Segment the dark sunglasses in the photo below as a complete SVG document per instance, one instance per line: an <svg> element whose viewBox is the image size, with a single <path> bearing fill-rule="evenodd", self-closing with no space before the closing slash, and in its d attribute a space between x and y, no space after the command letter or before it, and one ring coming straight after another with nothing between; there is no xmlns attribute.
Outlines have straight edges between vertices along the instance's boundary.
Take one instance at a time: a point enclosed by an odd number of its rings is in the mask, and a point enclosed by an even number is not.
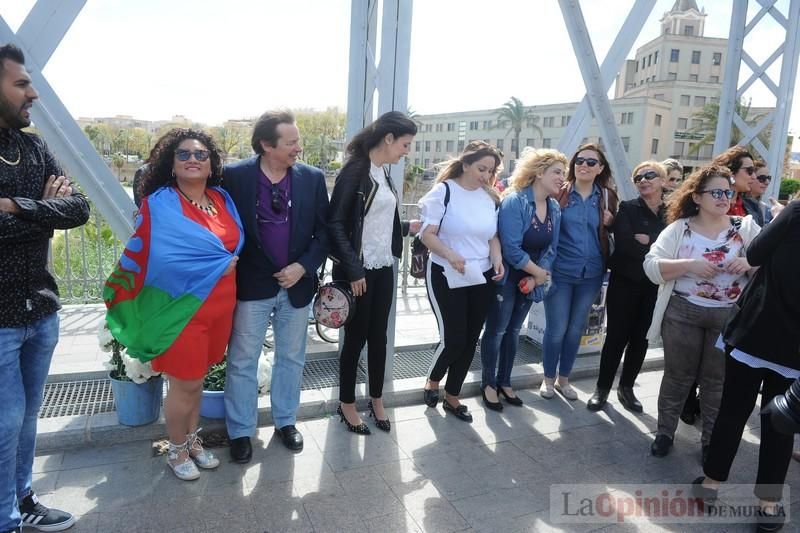
<svg viewBox="0 0 800 533"><path fill-rule="evenodd" d="M701 193L709 193L713 198L718 200L723 198L724 195L729 200L733 199L735 192L731 189L713 189L709 190L698 191Z"/></svg>
<svg viewBox="0 0 800 533"><path fill-rule="evenodd" d="M771 175L760 175L756 178L759 182L764 183L770 183L772 178Z"/></svg>
<svg viewBox="0 0 800 533"><path fill-rule="evenodd" d="M282 209L283 197L280 190L277 185L273 183L271 186L271 206L272 210L276 213L280 213Z"/></svg>
<svg viewBox="0 0 800 533"><path fill-rule="evenodd" d="M748 173L747 174L752 176L755 172L755 168L754 166L751 166L747 167L742 167L742 170L744 170Z"/></svg>
<svg viewBox="0 0 800 533"><path fill-rule="evenodd" d="M645 179L650 181L658 177L658 174L654 171L648 171L641 174L636 175L632 178L634 183L638 183Z"/></svg>
<svg viewBox="0 0 800 533"><path fill-rule="evenodd" d="M594 158L593 158L576 157L575 162L575 166L579 166L584 164L585 163L588 167L592 167L596 166L599 162L599 160Z"/></svg>
<svg viewBox="0 0 800 533"><path fill-rule="evenodd" d="M178 160L184 162L189 160L192 155L199 162L203 162L209 159L210 153L208 150L194 150L194 151L183 149L175 149L175 155Z"/></svg>

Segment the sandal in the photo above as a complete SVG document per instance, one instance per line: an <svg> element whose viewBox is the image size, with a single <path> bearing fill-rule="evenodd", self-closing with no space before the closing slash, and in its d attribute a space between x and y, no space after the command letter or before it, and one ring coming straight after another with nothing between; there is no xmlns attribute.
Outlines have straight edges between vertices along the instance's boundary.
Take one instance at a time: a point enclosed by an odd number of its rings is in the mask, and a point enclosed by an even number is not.
<svg viewBox="0 0 800 533"><path fill-rule="evenodd" d="M218 467L220 463L219 459L211 452L204 449L202 445L202 440L199 434L202 428L198 428L194 433L187 434L187 446L190 458L199 467L205 469L212 469Z"/></svg>
<svg viewBox="0 0 800 533"><path fill-rule="evenodd" d="M200 477L200 473L190 456L187 442L180 444L175 444L170 441L167 456L167 464L172 470L176 477L184 481L194 480ZM181 461L179 459L183 452L186 452L186 458Z"/></svg>

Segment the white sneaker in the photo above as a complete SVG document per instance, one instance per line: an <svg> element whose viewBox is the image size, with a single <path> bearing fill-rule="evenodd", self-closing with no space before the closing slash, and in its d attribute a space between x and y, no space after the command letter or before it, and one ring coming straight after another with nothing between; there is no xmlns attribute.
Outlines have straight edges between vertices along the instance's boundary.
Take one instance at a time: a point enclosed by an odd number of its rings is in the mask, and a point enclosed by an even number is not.
<svg viewBox="0 0 800 533"><path fill-rule="evenodd" d="M561 384L557 382L554 386L555 390L559 392L564 398L570 401L574 401L578 399L578 395L576 391L567 383Z"/></svg>
<svg viewBox="0 0 800 533"><path fill-rule="evenodd" d="M220 462L213 453L204 449L202 445L202 440L198 434L202 428L198 428L194 433L187 434L187 446L191 460L195 463L197 467L205 469L212 469L218 467Z"/></svg>
<svg viewBox="0 0 800 533"><path fill-rule="evenodd" d="M188 449L187 442L177 445L170 441L167 456L167 463L177 477L182 480L194 480L200 477L200 472L188 453ZM182 452L186 452L186 458L181 461L180 458Z"/></svg>
<svg viewBox="0 0 800 533"><path fill-rule="evenodd" d="M548 399L552 399L554 396L554 386L553 381L545 378L542 382L540 389L540 394L542 398Z"/></svg>

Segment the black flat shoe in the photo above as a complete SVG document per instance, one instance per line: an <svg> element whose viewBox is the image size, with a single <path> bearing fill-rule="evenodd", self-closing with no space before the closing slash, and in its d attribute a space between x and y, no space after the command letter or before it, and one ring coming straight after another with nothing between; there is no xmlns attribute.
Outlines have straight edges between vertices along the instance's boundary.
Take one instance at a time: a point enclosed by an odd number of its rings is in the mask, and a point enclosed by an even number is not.
<svg viewBox="0 0 800 533"><path fill-rule="evenodd" d="M610 390L608 389L596 389L592 396L590 398L587 403L587 409L594 412L601 410L607 402L608 394L609 396Z"/></svg>
<svg viewBox="0 0 800 533"><path fill-rule="evenodd" d="M351 424L346 418L342 410L340 405L337 409L337 413L340 417L340 421L344 423L349 431L355 433L363 435L370 435L371 432L368 426L363 421L361 424L355 425Z"/></svg>
<svg viewBox="0 0 800 533"><path fill-rule="evenodd" d="M485 391L485 387L481 392L484 404L488 409L499 412L503 410L503 406L500 401L494 402L489 401L486 396Z"/></svg>
<svg viewBox="0 0 800 533"><path fill-rule="evenodd" d="M428 407L435 408L437 405L440 397L438 388L436 389L424 389L424 399L425 403Z"/></svg>
<svg viewBox="0 0 800 533"><path fill-rule="evenodd" d="M234 462L242 464L250 462L252 455L252 447L250 437L243 437L235 438L230 440L230 454L231 458Z"/></svg>
<svg viewBox="0 0 800 533"><path fill-rule="evenodd" d="M278 434L281 439L283 444L289 449L293 451L299 451L303 449L303 439L302 434L298 431L294 425L288 425L281 428L275 428L275 433Z"/></svg>
<svg viewBox="0 0 800 533"><path fill-rule="evenodd" d="M522 400L516 396L510 396L507 394L502 386L497 387L498 397L503 396L508 404L515 406L522 406L523 404Z"/></svg>
<svg viewBox="0 0 800 533"><path fill-rule="evenodd" d="M452 406L447 400L443 400L443 407L445 411L454 414L458 418L466 422L472 422L474 417L469 413L466 406L462 404L456 407Z"/></svg>
<svg viewBox="0 0 800 533"><path fill-rule="evenodd" d="M388 433L391 429L391 425L389 419L381 420L376 416L372 400L369 400L368 405L369 413L371 417L375 420L376 425L379 429Z"/></svg>
<svg viewBox="0 0 800 533"><path fill-rule="evenodd" d="M694 497L703 500L704 503L709 504L715 502L718 496L718 490L709 488L702 486L702 482L705 480L705 476L701 476L692 481L691 492Z"/></svg>
<svg viewBox="0 0 800 533"><path fill-rule="evenodd" d="M786 518L786 513L783 506L779 505L776 510L776 514L769 514L759 510L757 514L757 533L770 533L778 531L783 528Z"/></svg>
<svg viewBox="0 0 800 533"><path fill-rule="evenodd" d="M662 434L657 434L651 446L651 455L658 457L665 457L669 452L673 444L673 440L667 436Z"/></svg>
<svg viewBox="0 0 800 533"><path fill-rule="evenodd" d="M643 412L643 407L636 397L633 391L633 387L618 387L617 394L618 399L625 408L633 412L639 413Z"/></svg>

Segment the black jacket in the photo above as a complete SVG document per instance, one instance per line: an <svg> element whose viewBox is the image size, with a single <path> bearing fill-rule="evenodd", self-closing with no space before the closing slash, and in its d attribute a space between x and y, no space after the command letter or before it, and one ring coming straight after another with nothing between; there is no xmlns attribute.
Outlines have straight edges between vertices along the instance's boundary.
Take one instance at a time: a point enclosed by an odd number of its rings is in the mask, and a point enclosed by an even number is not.
<svg viewBox="0 0 800 533"><path fill-rule="evenodd" d="M657 215L653 212L642 198L638 198L621 202L613 226L613 230L615 241L615 250L610 260L609 267L614 274L623 276L634 281L647 281L643 268L644 259L652 244L665 227L665 209L662 203ZM651 244L643 245L634 238L634 234L648 234Z"/></svg>
<svg viewBox="0 0 800 533"><path fill-rule="evenodd" d="M800 369L800 276L797 272L797 266L800 262L800 201L794 201L753 240L747 250L747 260L751 265L761 267L736 303L737 311L723 330L723 337L726 343L756 357L794 369Z"/></svg>
<svg viewBox="0 0 800 533"><path fill-rule="evenodd" d="M15 215L0 211L0 329L25 326L58 310L60 306L56 282L47 268L48 244L56 229L67 229L80 226L88 220L90 208L87 199L76 190L70 197L43 199L44 186L50 175L63 175L63 171L41 138L36 135L12 129L0 129L0 152L6 157L18 151L21 163L13 166L0 162L0 197L13 199L21 211Z"/></svg>
<svg viewBox="0 0 800 533"><path fill-rule="evenodd" d="M317 271L328 252L328 237L325 227L328 205L328 198L324 175L319 169L297 162L289 169L292 182L289 254L289 263L299 262L307 271L295 285L287 290L292 307L301 308L308 304L316 292L318 284ZM273 276L279 269L262 245L256 215L256 204L258 196L258 174L260 155L225 166L223 185L234 201L245 231L245 244L237 264L237 299L247 301L274 297L279 291L280 287Z"/></svg>
<svg viewBox="0 0 800 533"><path fill-rule="evenodd" d="M335 280L355 281L365 277L365 270L363 265L362 238L364 219L380 186L388 186L396 197L398 196L390 177L386 174L384 183L377 183L371 178L369 165L350 164L345 166L337 177L331 198L328 217L328 228L331 244L330 254L334 264L332 275ZM408 222L401 222L398 207L400 201L398 197L392 235L392 254L397 258L401 257L403 236L408 234Z"/></svg>

